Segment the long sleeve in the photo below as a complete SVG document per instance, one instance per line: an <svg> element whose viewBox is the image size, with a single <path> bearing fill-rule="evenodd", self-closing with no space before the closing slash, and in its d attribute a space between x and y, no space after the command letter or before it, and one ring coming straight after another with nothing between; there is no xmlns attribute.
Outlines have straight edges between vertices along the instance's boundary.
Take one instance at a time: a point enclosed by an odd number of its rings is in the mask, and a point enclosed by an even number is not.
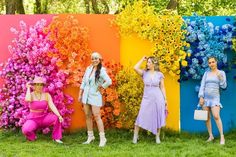
<svg viewBox="0 0 236 157"><path fill-rule="evenodd" d="M204 93L206 81L205 83L207 75L207 72L205 72L202 78L201 83L201 84L198 95L199 98L202 97L204 98Z"/></svg>
<svg viewBox="0 0 236 157"><path fill-rule="evenodd" d="M104 89L111 85L112 83L112 81L106 71L104 67L103 69L102 67L100 77L104 80L104 84L103 82L102 86Z"/></svg>
<svg viewBox="0 0 236 157"><path fill-rule="evenodd" d="M86 70L82 79L82 82L80 88L81 89L83 90L85 86L86 79L86 75L89 68L86 68Z"/></svg>
<svg viewBox="0 0 236 157"><path fill-rule="evenodd" d="M224 71L221 71L222 79L220 81L220 88L225 89L227 86L226 75Z"/></svg>

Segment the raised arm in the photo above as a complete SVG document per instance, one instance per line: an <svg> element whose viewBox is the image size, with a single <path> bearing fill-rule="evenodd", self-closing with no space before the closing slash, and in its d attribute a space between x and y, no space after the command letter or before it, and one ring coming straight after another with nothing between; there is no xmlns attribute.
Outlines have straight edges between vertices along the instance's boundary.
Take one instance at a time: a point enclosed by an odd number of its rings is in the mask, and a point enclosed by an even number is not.
<svg viewBox="0 0 236 157"><path fill-rule="evenodd" d="M29 81L26 85L27 89L25 99L26 102L31 102L32 100L31 96L30 87L31 87Z"/></svg>
<svg viewBox="0 0 236 157"><path fill-rule="evenodd" d="M144 63L142 62L147 60L147 57L145 56L139 61L138 61L134 67L134 69L139 75L143 75L143 70L140 68L142 63Z"/></svg>
<svg viewBox="0 0 236 157"><path fill-rule="evenodd" d="M60 122L64 121L63 120L63 119L55 105L52 100L52 98L50 94L48 93L46 93L46 97L49 105L49 107L54 114L58 117Z"/></svg>

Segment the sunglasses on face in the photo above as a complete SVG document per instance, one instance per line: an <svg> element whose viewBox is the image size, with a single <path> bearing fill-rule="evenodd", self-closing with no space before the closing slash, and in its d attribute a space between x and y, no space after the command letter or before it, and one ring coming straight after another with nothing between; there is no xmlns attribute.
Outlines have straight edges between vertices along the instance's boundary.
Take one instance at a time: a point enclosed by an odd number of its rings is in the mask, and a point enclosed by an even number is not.
<svg viewBox="0 0 236 157"><path fill-rule="evenodd" d="M45 84L41 83L34 83L34 86L43 86Z"/></svg>

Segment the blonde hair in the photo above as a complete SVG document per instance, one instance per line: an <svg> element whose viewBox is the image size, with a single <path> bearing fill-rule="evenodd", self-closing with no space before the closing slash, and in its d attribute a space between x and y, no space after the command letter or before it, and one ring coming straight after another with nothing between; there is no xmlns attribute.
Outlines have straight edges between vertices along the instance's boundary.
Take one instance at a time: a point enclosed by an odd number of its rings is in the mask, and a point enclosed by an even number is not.
<svg viewBox="0 0 236 157"><path fill-rule="evenodd" d="M149 58L154 65L154 69L155 71L159 71L159 66L158 59L156 57L152 56L148 57L147 60L148 62ZM147 68L147 64L146 66L146 70L150 70Z"/></svg>

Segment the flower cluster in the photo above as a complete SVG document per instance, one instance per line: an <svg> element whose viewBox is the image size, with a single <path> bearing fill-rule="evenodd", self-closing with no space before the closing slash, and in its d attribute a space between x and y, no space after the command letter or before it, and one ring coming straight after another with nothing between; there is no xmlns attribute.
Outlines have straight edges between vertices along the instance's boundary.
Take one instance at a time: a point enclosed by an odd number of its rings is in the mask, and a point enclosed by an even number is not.
<svg viewBox="0 0 236 157"><path fill-rule="evenodd" d="M224 25L220 27L218 26L214 26L211 22L207 22L205 18L203 17L195 16L193 20L188 19L186 20L188 33L186 37L187 42L190 43L191 47L190 48L186 48L186 51L191 54L187 59L188 63L188 66L184 67L181 68L181 74L182 72L181 79L183 80L187 80L188 78L197 79L201 79L201 78L208 66L207 58L210 56L215 56L218 60L218 68L221 69L227 67L227 56L224 52L224 50L228 49L232 49L232 39L234 26L229 24L224 24Z"/></svg>
<svg viewBox="0 0 236 157"><path fill-rule="evenodd" d="M43 33L43 30L46 25L46 21L42 19L33 26L28 26L22 21L20 22L20 26L19 30L11 27L11 31L17 36L12 40L13 44L9 46L9 50L12 55L5 64L2 64L2 68L0 72L0 75L4 80L3 88L0 91L1 112L0 123L0 127L5 128L14 128L21 127L23 124L29 111L28 108L28 104L24 102L24 99L26 91L26 83L31 80L33 80L35 75L45 77L47 84L44 90L52 95L55 104L62 116L64 117L63 128L69 127L70 119L66 116L72 113L72 110L68 110L65 106L72 104L73 100L71 96L63 94L63 88L65 87L65 83L67 76L65 73L59 71L56 65L56 60L55 60L47 55L48 52L56 52L56 49L54 47L54 43L50 41L47 34Z"/></svg>
<svg viewBox="0 0 236 157"><path fill-rule="evenodd" d="M185 51L183 51L183 47L187 47L190 45L184 41L186 32L186 30L183 30L182 27L184 25L184 21L181 16L164 15L157 15L155 12L153 7L146 4L141 1L136 1L133 5L129 5L116 17L115 22L119 27L120 33L125 36L130 35L136 34L143 39L147 39L153 43L153 55L159 59L160 70L164 73L168 72L173 77L180 74L180 64L185 67L187 64L185 58L187 55Z"/></svg>
<svg viewBox="0 0 236 157"><path fill-rule="evenodd" d="M111 62L106 62L104 66L105 66L108 74L111 78L112 80L112 84L109 88L104 90L103 93L104 106L101 109L101 111L102 119L106 128L115 127L120 128L122 127L122 123L119 120L120 115L121 111L121 103L119 102L117 90L117 83L116 76L118 73L122 68L122 67L120 64Z"/></svg>
<svg viewBox="0 0 236 157"><path fill-rule="evenodd" d="M233 48L235 52L236 50L236 39L231 40L233 41Z"/></svg>
<svg viewBox="0 0 236 157"><path fill-rule="evenodd" d="M87 61L90 54L90 51L88 47L88 32L87 28L80 26L80 24L78 20L75 16L71 15L59 15L55 17L54 17L52 21L48 27L45 30L46 33L49 33L49 36L50 40L54 42L57 52L50 52L49 55L54 58L55 58L57 66L61 69L59 70L61 70L69 75L67 79L67 84L72 84L78 86L81 84L84 71L85 71Z"/></svg>
<svg viewBox="0 0 236 157"><path fill-rule="evenodd" d="M133 69L129 68L124 68L118 73L116 78L117 80L117 90L120 102L122 103L121 114L119 119L120 119L124 128L133 128L135 120L139 110L141 102L141 100L143 92L143 82L140 76L139 76L135 73Z"/></svg>
<svg viewBox="0 0 236 157"><path fill-rule="evenodd" d="M159 60L159 66L160 70L164 73L169 72L167 73L174 77L180 74L180 65L183 66L187 66L187 61L185 60L188 55L182 48L187 47L191 46L185 41L184 42L186 31L187 30L183 30L182 27L184 25L183 20L180 16L159 16L158 18L159 22L163 25L160 28L159 33L155 42L155 46L153 55L157 57Z"/></svg>

